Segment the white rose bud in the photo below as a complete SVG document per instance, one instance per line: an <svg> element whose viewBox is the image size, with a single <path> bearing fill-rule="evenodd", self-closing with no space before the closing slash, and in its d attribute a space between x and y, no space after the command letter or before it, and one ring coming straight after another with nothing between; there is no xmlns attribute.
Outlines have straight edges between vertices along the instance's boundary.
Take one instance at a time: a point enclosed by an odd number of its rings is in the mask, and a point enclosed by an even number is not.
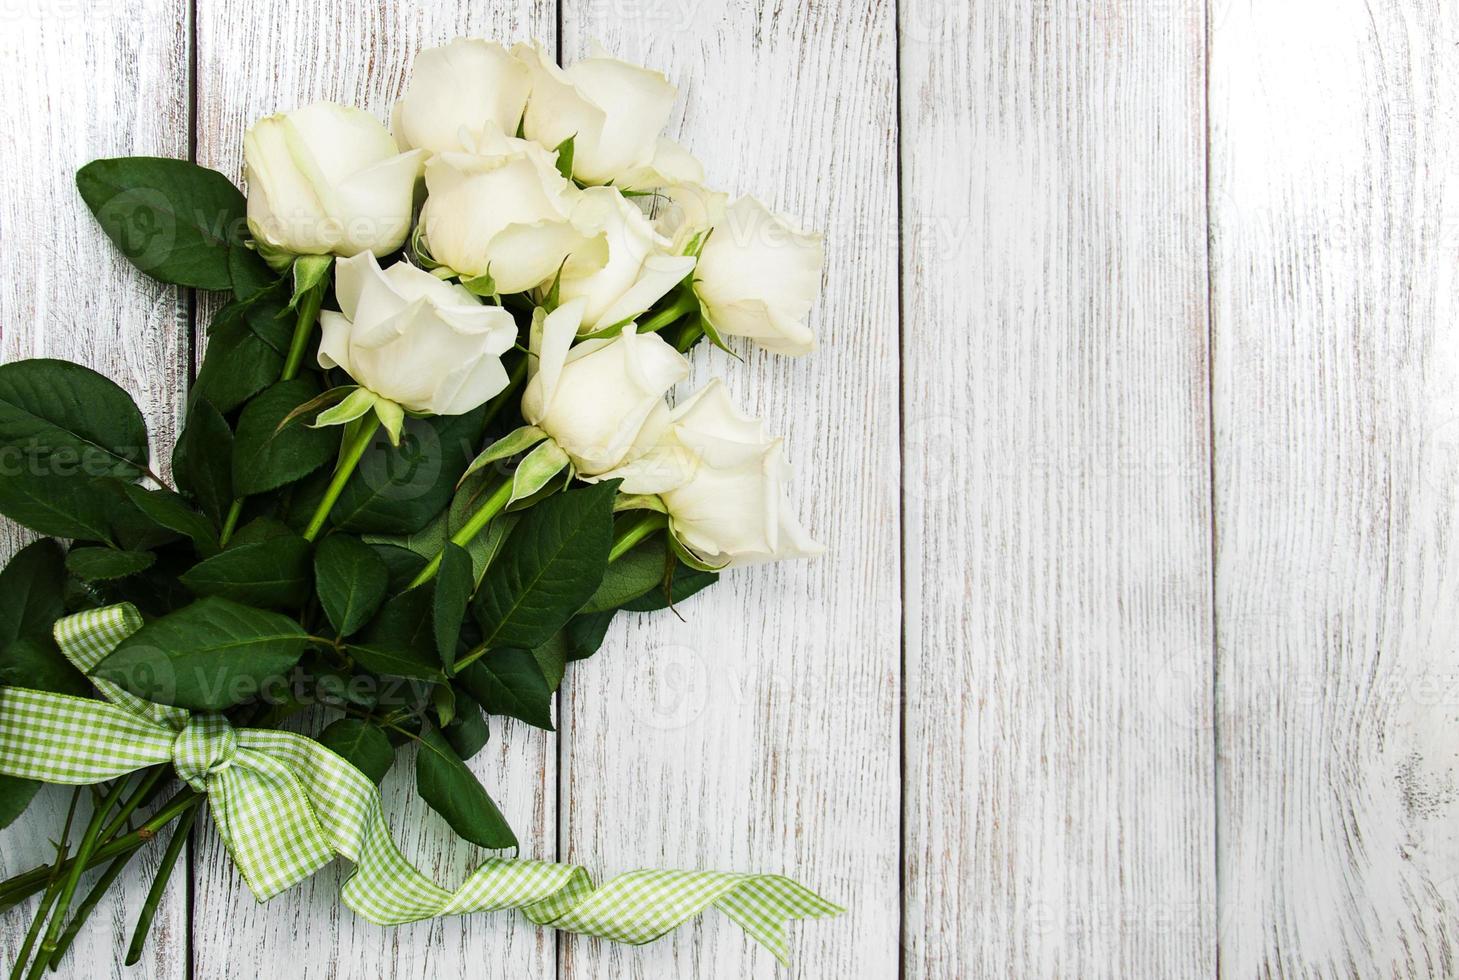
<svg viewBox="0 0 1459 980"><path fill-rule="evenodd" d="M517 131L530 89L531 76L527 68L498 43L479 39L458 38L446 45L423 50L416 56L409 88L393 109L392 128L402 145L437 152L458 152L471 150L490 126L509 134Z"/></svg>
<svg viewBox="0 0 1459 980"><path fill-rule="evenodd" d="M426 168L427 199L420 217L425 243L433 258L466 278L491 275L498 293L521 293L555 277L569 255L574 257L564 273L585 271L601 266L606 256L601 233L573 218L583 193L557 173L552 153L529 141L508 137L491 128L476 154L445 153L435 156Z"/></svg>
<svg viewBox="0 0 1459 980"><path fill-rule="evenodd" d="M563 70L537 45L518 44L512 51L532 71L532 90L522 122L525 135L552 149L574 137L573 176L586 183L599 184L647 179L660 168L672 173L692 172L698 165L684 159L689 155L672 144L660 148L660 134L668 120L677 91L661 73L606 56L601 51Z"/></svg>
<svg viewBox="0 0 1459 980"><path fill-rule="evenodd" d="M381 122L361 110L323 102L261 119L244 135L245 172L249 189L247 209L249 227L265 253L354 255L368 251L382 256L400 247L408 234L412 218L414 189L425 157L422 151L401 152Z"/></svg>
<svg viewBox="0 0 1459 980"><path fill-rule="evenodd" d="M564 304L534 325L532 344L535 366L522 398L522 413L527 422L543 429L568 454L580 476L592 477L621 465L654 444L669 415L663 395L689 373L687 360L655 334L636 335L631 327L612 340L586 341L572 347L586 302L580 299Z"/></svg>
<svg viewBox="0 0 1459 980"><path fill-rule="evenodd" d="M767 350L785 354L805 354L815 348L815 337L804 322L819 288L824 252L820 236L801 231L784 216L774 214L753 198L741 198L728 208L723 220L714 225L699 256L694 288L712 325L720 334L748 337Z"/></svg>
<svg viewBox="0 0 1459 980"><path fill-rule="evenodd" d="M450 284L401 260L383 271L373 255L366 253L336 264L336 294L342 311L323 311L319 363L324 368L342 367L359 385L410 410L438 415L457 415L471 411L504 389L509 380L499 358L516 343L517 327L511 314L501 307L485 305L463 287Z"/></svg>
<svg viewBox="0 0 1459 980"><path fill-rule="evenodd" d="M744 416L732 403L722 385L717 379L673 409L656 445L625 466L604 474L604 478L624 478L623 493L660 494L677 538L710 565L741 565L788 558L813 557L824 552L789 510L784 489L792 473L783 458L780 439L767 439L761 421Z"/></svg>
<svg viewBox="0 0 1459 980"><path fill-rule="evenodd" d="M649 221L638 207L613 188L593 187L584 192L584 201L578 213L584 220L602 228L606 237L607 261L602 267L586 274L562 275L558 296L562 302L580 298L586 301L581 330L586 333L634 318L646 310L689 274L695 263L694 257L669 254L670 241L656 233Z"/></svg>

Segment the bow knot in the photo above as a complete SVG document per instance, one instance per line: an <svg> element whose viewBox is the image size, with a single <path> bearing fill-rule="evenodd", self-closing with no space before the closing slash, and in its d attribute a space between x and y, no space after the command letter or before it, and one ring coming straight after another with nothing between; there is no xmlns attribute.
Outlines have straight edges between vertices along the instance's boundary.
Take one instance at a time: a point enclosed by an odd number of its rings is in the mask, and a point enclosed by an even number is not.
<svg viewBox="0 0 1459 980"><path fill-rule="evenodd" d="M173 745L172 760L179 778L198 791L207 792L209 777L231 767L239 747L238 735L226 718L217 714L200 714L192 717L177 735Z"/></svg>

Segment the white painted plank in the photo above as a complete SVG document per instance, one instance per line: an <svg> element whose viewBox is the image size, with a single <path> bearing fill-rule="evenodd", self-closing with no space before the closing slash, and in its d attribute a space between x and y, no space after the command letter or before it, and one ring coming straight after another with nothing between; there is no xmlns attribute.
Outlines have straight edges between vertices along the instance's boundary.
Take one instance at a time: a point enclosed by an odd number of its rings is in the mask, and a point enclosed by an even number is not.
<svg viewBox="0 0 1459 980"><path fill-rule="evenodd" d="M1451 532L1459 511L1455 464L1459 435L1459 307L1455 287L1459 170L1459 9L1446 2L1365 3L1360 0L1290 0L1269 4L1226 1L1212 7L1212 168L1220 758L1222 974L1234 977L1454 976L1459 970L1459 794L1459 711L1456 702L1459 553Z"/></svg>
<svg viewBox="0 0 1459 980"><path fill-rule="evenodd" d="M956 4L906 0L901 5L906 537L906 977L1201 977L1215 971L1212 673L1208 451L1202 4L1198 0Z"/></svg>
<svg viewBox="0 0 1459 980"><path fill-rule="evenodd" d="M573 937L563 943L564 978L895 977L897 972L899 600L894 26L892 4L858 0L773 6L721 0L633 5L582 2L563 8L564 56L570 61L585 54L594 38L622 57L662 69L680 88L680 114L670 128L705 162L711 184L759 198L827 232L828 265L814 319L822 350L798 361L746 349L746 363L703 350L696 359L695 383L720 374L740 401L786 438L787 456L797 467L794 504L831 551L820 562L740 569L674 614L622 617L595 659L572 666L564 690L561 819L565 856L603 875L654 866L760 870L792 874L852 909L846 917L791 927L794 968L786 972L717 913L655 945L635 950Z"/></svg>
<svg viewBox="0 0 1459 980"><path fill-rule="evenodd" d="M37 1L7 4L0 25L0 105L8 127L0 151L7 192L0 196L0 361L43 355L77 361L100 371L128 390L142 408L151 435L154 469L167 467L187 376L187 304L178 290L153 283L136 272L106 239L75 190L74 172L93 158L133 154L188 156L188 76L186 7L167 1L51 4ZM55 977L181 978L187 973L186 875L177 875L161 902L146 953L137 969L123 970L121 960L162 851L156 846L145 850L91 917ZM17 823L0 832L0 878L54 858L53 840L62 828L70 791L48 786ZM0 917L0 963L8 972L35 910L34 900ZM33 535L3 521L1 550L6 558Z"/></svg>
<svg viewBox="0 0 1459 980"><path fill-rule="evenodd" d="M552 41L557 17L552 3L529 0L504 4L458 2L358 4L350 0L298 3L282 0L198 0L198 160L241 179L243 131L259 116L325 98L361 106L385 120L404 83L416 51L465 33L511 40L535 35ZM552 938L512 914L471 916L384 930L368 923L338 904L343 871L338 865L262 907L254 902L209 828L195 869L194 964L196 978L256 977L264 970L293 978L376 977L431 979L550 976L556 967ZM555 738L519 725L493 725L493 742L471 763L517 830L526 856L553 856L555 844ZM386 813L406 855L444 882L457 882L484 854L456 840L444 823L415 795L411 761L402 756L383 786Z"/></svg>

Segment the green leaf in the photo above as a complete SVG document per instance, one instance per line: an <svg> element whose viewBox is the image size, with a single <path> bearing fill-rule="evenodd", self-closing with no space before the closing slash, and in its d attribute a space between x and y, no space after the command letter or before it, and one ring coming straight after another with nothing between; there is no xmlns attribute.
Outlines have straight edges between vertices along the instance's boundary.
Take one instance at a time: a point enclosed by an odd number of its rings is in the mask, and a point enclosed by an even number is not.
<svg viewBox="0 0 1459 980"><path fill-rule="evenodd" d="M221 710L253 697L264 682L290 669L299 659L310 640L301 627L290 618L211 596L149 623L127 638L93 670L94 675L114 682L146 700L197 710Z"/></svg>
<svg viewBox="0 0 1459 980"><path fill-rule="evenodd" d="M258 542L236 542L219 554L196 565L180 576L178 581L199 596L216 596L251 605L284 609L299 609L310 596L310 545L302 537L289 533Z"/></svg>
<svg viewBox="0 0 1459 980"><path fill-rule="evenodd" d="M84 697L92 696L92 686L85 676L63 656L52 636L37 634L21 637L7 644L0 652L0 670L15 683L29 688Z"/></svg>
<svg viewBox="0 0 1459 980"><path fill-rule="evenodd" d="M330 534L318 547L314 561L317 593L326 616L338 636L352 635L372 617L385 597L388 584L388 569L374 549L356 538L340 533Z"/></svg>
<svg viewBox="0 0 1459 980"><path fill-rule="evenodd" d="M383 433L373 440L332 511L334 525L356 533L409 534L419 531L449 505L464 467L480 437L484 408L463 415L406 420L399 447L393 447Z"/></svg>
<svg viewBox="0 0 1459 980"><path fill-rule="evenodd" d="M163 282L221 291L232 287L229 250L241 246L246 206L244 195L221 174L186 161L146 157L95 160L78 170L76 180L80 194L111 240L139 270Z"/></svg>
<svg viewBox="0 0 1459 980"><path fill-rule="evenodd" d="M492 651L468 667L459 676L460 680L488 713L513 717L540 728L554 730L551 715L552 691L537 659L528 650L505 649Z"/></svg>
<svg viewBox="0 0 1459 980"><path fill-rule="evenodd" d="M718 573L693 570L679 565L674 573L671 592L661 587L653 590L637 598L623 603L620 608L626 611L639 612L649 612L664 609L682 602L691 596L715 583L719 577Z"/></svg>
<svg viewBox="0 0 1459 980"><path fill-rule="evenodd" d="M206 517L191 508L180 496L165 489L149 490L133 484L123 486L123 492L138 510L159 526L184 535L190 539L201 556L206 557L216 554L219 549L217 538Z"/></svg>
<svg viewBox="0 0 1459 980"><path fill-rule="evenodd" d="M661 542L647 542L636 547L609 564L602 581L592 597L579 611L585 613L602 612L616 608L647 593L664 580L666 560L666 552Z"/></svg>
<svg viewBox="0 0 1459 980"><path fill-rule="evenodd" d="M293 279L293 292L289 305L289 309L296 309L306 294L317 289L323 290L326 277L333 268L335 257L331 255L300 255L295 259L292 267Z"/></svg>
<svg viewBox="0 0 1459 980"><path fill-rule="evenodd" d="M550 692L555 693L561 685L568 660L568 650L564 630L557 633L546 643L531 651L533 657L542 673L545 682Z"/></svg>
<svg viewBox="0 0 1459 980"><path fill-rule="evenodd" d="M557 495L528 510L513 530L497 559L489 567L473 602L473 612L482 629L487 648L512 647L529 650L545 643L595 592L605 573L612 534L612 504L618 481L610 481Z"/></svg>
<svg viewBox="0 0 1459 980"><path fill-rule="evenodd" d="M199 506L216 525L220 525L235 496L232 487L232 460L233 432L217 408L208 400L197 398L192 401L183 431L177 442L172 459L174 476L179 488L192 495Z"/></svg>
<svg viewBox="0 0 1459 980"><path fill-rule="evenodd" d="M41 782L0 774L0 829L4 829L22 814L41 787Z"/></svg>
<svg viewBox="0 0 1459 980"><path fill-rule="evenodd" d="M433 627L441 663L448 668L453 664L461 628L475 582L471 557L466 550L449 542L442 553L442 560L434 583L433 612Z"/></svg>
<svg viewBox="0 0 1459 980"><path fill-rule="evenodd" d="M0 683L18 683L31 688L85 697L91 694L91 684L63 655L55 643L52 632L54 622L65 613L66 575L62 550L55 541L42 540L30 544L15 555L0 574Z"/></svg>
<svg viewBox="0 0 1459 980"><path fill-rule="evenodd" d="M361 665L374 673L440 682L444 677L436 650L433 626L431 593L429 589L414 589L396 596L387 602L357 641L348 644L349 651Z"/></svg>
<svg viewBox="0 0 1459 980"><path fill-rule="evenodd" d="M453 686L456 708L456 713L452 722L444 728L442 733L460 758L467 761L477 754L489 739L489 728L480 706L472 696L461 686Z"/></svg>
<svg viewBox="0 0 1459 980"><path fill-rule="evenodd" d="M439 732L433 730L422 736L416 763L417 787L421 796L463 839L486 848L503 849L518 846L518 840L498 808L474 775L465 765L449 743Z"/></svg>
<svg viewBox="0 0 1459 980"><path fill-rule="evenodd" d="M81 365L54 359L29 359L0 365L0 443L6 453L0 475L6 482L31 476L73 477L81 479L110 476L132 479L141 475L148 458L148 438L142 415L130 396L112 381Z"/></svg>
<svg viewBox="0 0 1459 980"><path fill-rule="evenodd" d="M342 757L374 782L378 786L393 763L395 754L394 748L385 733L378 727L358 719L346 718L337 721L326 727L317 738L324 746Z"/></svg>
<svg viewBox="0 0 1459 980"><path fill-rule="evenodd" d="M388 574L387 594L399 593L405 590L407 586L427 564L427 559L408 549L390 544L370 544L373 549L386 565Z"/></svg>
<svg viewBox="0 0 1459 980"><path fill-rule="evenodd" d="M190 394L190 398L208 400L221 412L230 412L277 380L284 364L284 356L251 327L247 318L238 314L236 309L224 307L216 316L209 330L206 353Z"/></svg>
<svg viewBox="0 0 1459 980"><path fill-rule="evenodd" d="M229 250L228 257L230 282L235 300L246 301L277 286L279 282L279 278L256 252L246 247L234 247Z"/></svg>
<svg viewBox="0 0 1459 980"><path fill-rule="evenodd" d="M56 541L44 539L32 543L17 553L0 573L0 649L22 636L51 636L54 622L65 614L64 590L66 577L63 551Z"/></svg>
<svg viewBox="0 0 1459 980"><path fill-rule="evenodd" d="M565 659L570 662L587 659L596 653L600 648L617 610L611 610L575 616L562 631Z"/></svg>
<svg viewBox="0 0 1459 980"><path fill-rule="evenodd" d="M571 181L575 146L575 135L566 138L556 148L556 159L555 164L558 171L564 179Z"/></svg>
<svg viewBox="0 0 1459 980"><path fill-rule="evenodd" d="M66 557L66 567L75 577L88 582L105 581L124 578L142 571L152 566L156 559L154 554L144 551L133 551L95 547L72 548Z"/></svg>
<svg viewBox="0 0 1459 980"><path fill-rule="evenodd" d="M109 504L103 490L93 481L67 476L29 476L13 479L0 475L0 514L43 534L82 540L111 542L112 538Z"/></svg>
<svg viewBox="0 0 1459 980"><path fill-rule="evenodd" d="M297 420L279 431L279 425L294 408L320 393L318 383L307 376L277 383L255 398L246 406L240 418L234 444L233 461L233 488L239 496L248 496L264 493L301 478L331 461L338 450L338 434L325 430L311 429Z"/></svg>

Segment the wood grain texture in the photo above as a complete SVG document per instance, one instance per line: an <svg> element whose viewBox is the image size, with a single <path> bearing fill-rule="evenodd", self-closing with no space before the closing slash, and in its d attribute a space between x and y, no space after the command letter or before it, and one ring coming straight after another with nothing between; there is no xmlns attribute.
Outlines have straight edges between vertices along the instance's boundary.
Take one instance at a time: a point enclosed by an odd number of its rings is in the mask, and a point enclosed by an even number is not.
<svg viewBox="0 0 1459 980"><path fill-rule="evenodd" d="M1456 467L1459 456L1459 349L1455 270L1459 252L1459 13L1451 3L1289 0L1279 4L1228 2L1213 8L1211 109L1219 671L1222 974L1232 977L1445 977L1459 974L1459 737L1459 658L1453 626L1459 616Z"/></svg>
<svg viewBox="0 0 1459 980"><path fill-rule="evenodd" d="M1202 4L1196 1L962 4L907 0L901 5L906 599L906 977L1211 977L1215 964L1211 630L1205 246Z"/></svg>
<svg viewBox="0 0 1459 980"><path fill-rule="evenodd" d="M75 360L107 375L131 393L146 416L155 468L167 466L187 377L187 303L178 290L151 282L135 271L106 238L75 190L74 171L94 158L131 154L186 157L188 149L188 31L186 6L167 0L103 0L94 4L30 2L7 3L0 12L0 81L8 133L0 145L0 172L5 176L5 193L0 196L0 361L40 356ZM139 856L81 933L56 977L182 978L187 972L188 943L185 876L178 876L165 894L142 963L127 971L119 964L162 851L154 846ZM71 791L47 787L19 822L0 832L0 878L55 858L51 841L61 830ZM33 901L0 917L0 962L8 972L35 910ZM6 558L34 535L0 521L0 549Z"/></svg>
<svg viewBox="0 0 1459 980"><path fill-rule="evenodd" d="M259 116L325 99L363 107L384 120L404 85L416 51L463 34L513 39L537 36L553 42L556 8L548 2L477 3L457 2L359 4L351 0L299 3L282 0L198 0L198 160L241 180L243 133ZM273 970L292 978L376 977L473 978L551 976L556 969L552 938L512 914L453 918L393 929L375 927L339 905L338 892L344 874L338 864L262 907L253 900L209 827L195 869L195 978L256 977ZM555 850L555 738L520 725L493 722L493 742L471 763L522 838L524 855L553 857ZM458 882L484 854L461 842L415 794L412 760L402 756L383 786L385 809L405 854L442 882Z"/></svg>
<svg viewBox="0 0 1459 980"><path fill-rule="evenodd" d="M563 9L564 60L583 57L595 39L619 56L663 70L680 89L679 114L670 128L705 162L711 185L755 196L827 233L827 268L812 322L822 348L806 359L786 359L744 347L745 365L717 352L699 352L692 386L721 375L739 401L786 439L787 457L797 465L792 502L830 549L817 563L784 563L730 572L716 588L672 613L622 618L595 659L573 666L564 689L561 815L564 856L604 875L644 867L701 867L791 873L852 909L846 917L791 927L794 968L785 972L717 912L650 947L632 949L571 937L563 939L563 978L886 978L897 976L899 611L894 7L864 0L782 5L706 0L694 3L603 4L568 1Z"/></svg>

